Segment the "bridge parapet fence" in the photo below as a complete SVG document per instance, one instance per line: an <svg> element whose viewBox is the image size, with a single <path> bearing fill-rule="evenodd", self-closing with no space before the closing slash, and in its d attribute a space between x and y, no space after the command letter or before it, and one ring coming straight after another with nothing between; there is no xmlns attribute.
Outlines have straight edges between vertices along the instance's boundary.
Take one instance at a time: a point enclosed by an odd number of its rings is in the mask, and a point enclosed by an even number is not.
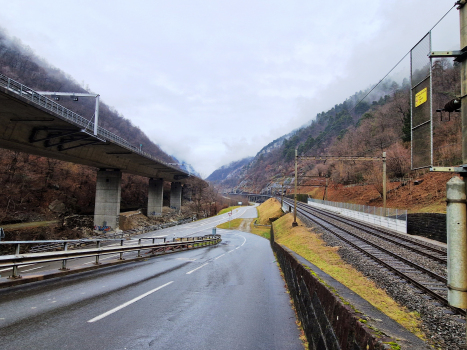
<svg viewBox="0 0 467 350"><path fill-rule="evenodd" d="M309 198L307 203L312 206L323 207L321 208L336 212L344 216L350 217L370 223L379 226L395 230L400 232L407 233L407 210L402 209L388 208L356 204L352 203L335 202Z"/></svg>
<svg viewBox="0 0 467 350"><path fill-rule="evenodd" d="M156 239L161 239L161 237L143 237L136 239L105 239L83 240L65 240L43 241L1 241L0 245L13 245L15 253L7 255L0 255L0 268L12 268L12 273L11 278L19 278L18 267L23 265L49 262L56 261L62 261L62 266L60 270L68 270L66 266L68 260L91 257L95 256L95 264L99 265L99 258L103 255L119 255L118 260L123 260L123 252L137 251L137 257L141 258L141 250L150 249L149 253L153 255L163 254L202 247L219 243L221 240L221 236L217 234L197 237L191 237L175 238L171 241L165 241L156 243ZM30 253L21 253L21 245L26 246L33 244L43 244L46 243L52 243L61 245L61 251ZM86 245L94 243L95 247L91 248L71 250L68 249L69 245L80 243ZM100 246L103 241L119 241L119 245ZM143 244L143 240L152 240L152 243Z"/></svg>
<svg viewBox="0 0 467 350"><path fill-rule="evenodd" d="M29 100L35 104L48 110L71 123L83 128L84 131L92 135L94 131L94 123L61 105L28 87L0 73L0 85L17 94ZM146 152L142 151L137 147L131 144L126 140L119 136L101 127L97 127L97 136L99 136L105 140L111 141L134 152L161 163L170 168L181 171L183 171L170 165Z"/></svg>

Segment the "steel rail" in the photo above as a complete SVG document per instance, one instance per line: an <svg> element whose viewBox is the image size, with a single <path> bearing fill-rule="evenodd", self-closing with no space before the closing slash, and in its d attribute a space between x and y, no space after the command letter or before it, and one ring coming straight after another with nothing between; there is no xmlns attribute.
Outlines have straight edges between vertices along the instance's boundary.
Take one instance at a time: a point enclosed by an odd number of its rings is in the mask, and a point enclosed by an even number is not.
<svg viewBox="0 0 467 350"><path fill-rule="evenodd" d="M390 236L415 245L419 246L423 248L437 253L443 256L447 256L447 253L444 251L430 246L411 238L406 237L387 231L381 229L360 221L345 217L338 217L334 216L329 212L323 209L319 209L312 207L305 203L298 203L298 205L310 210L318 212L324 215L331 216L336 220L340 221L345 224L352 226L370 234L378 236L380 234L372 232L368 232L365 228L366 226L367 229L379 232L384 235ZM440 258L429 254L425 256L433 259L446 264L446 259ZM292 205L294 202L289 199L283 199L287 204ZM421 252L415 249L414 251L423 255L428 254L425 252ZM416 248L411 247L403 245L411 250ZM389 239L385 236L384 239Z"/></svg>
<svg viewBox="0 0 467 350"><path fill-rule="evenodd" d="M385 232L381 230L375 229L367 225L362 224L362 225L352 220L347 220L353 223L348 223L346 218L337 218L333 216L329 213L321 210L304 205L300 208L312 214L313 211L325 216L332 217L343 224L356 228L371 235L395 244L436 261L443 264L447 265L447 253L427 246L395 235ZM428 250L436 252L445 257L436 256L424 251L423 251L418 248L402 243L404 242L409 243L421 247L425 248ZM399 242L389 237L393 237L399 239ZM365 227L369 228L371 229L366 229Z"/></svg>
<svg viewBox="0 0 467 350"><path fill-rule="evenodd" d="M297 211L301 211L301 214L318 225L329 231L343 241L352 247L370 258L402 278L406 280L423 292L429 295L440 302L447 307L459 314L466 316L467 314L465 310L454 307L450 305L447 299L426 287L421 283L415 280L391 265L367 251L335 231L332 231L323 224L319 222L308 213L301 208L297 208ZM406 259L400 257L393 253L388 254L404 262L408 262L408 264L417 269L421 268L421 272L429 271L429 276L433 277L441 282L447 283L446 279L426 269L406 260ZM348 232L344 229L338 227L321 218L320 220L331 225L344 232L386 253L385 249L371 243L362 238L356 236Z"/></svg>
<svg viewBox="0 0 467 350"><path fill-rule="evenodd" d="M338 226L337 225L326 220L320 217L319 219L357 239L358 239L371 246L393 257L418 270L443 283L447 284L447 279L419 265L392 252L386 249L381 247L374 243L353 233L348 230ZM310 216L305 216L309 219L324 227L324 225L322 225ZM302 209L301 209L303 212L307 212ZM337 234L339 233L333 232Z"/></svg>

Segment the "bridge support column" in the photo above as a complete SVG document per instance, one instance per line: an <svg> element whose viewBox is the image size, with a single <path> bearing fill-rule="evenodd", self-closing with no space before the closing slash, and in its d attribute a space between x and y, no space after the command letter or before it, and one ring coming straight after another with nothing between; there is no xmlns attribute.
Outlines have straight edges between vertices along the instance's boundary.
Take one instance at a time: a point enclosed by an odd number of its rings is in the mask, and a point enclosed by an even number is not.
<svg viewBox="0 0 467 350"><path fill-rule="evenodd" d="M94 225L99 226L108 226L114 230L118 229L119 225L120 204L121 198L121 183L122 173L118 170L111 171L103 170L99 170L97 174L94 220Z"/></svg>
<svg viewBox="0 0 467 350"><path fill-rule="evenodd" d="M149 181L148 195L148 199L147 216L162 216L163 198L163 179L156 179L150 178Z"/></svg>
<svg viewBox="0 0 467 350"><path fill-rule="evenodd" d="M182 189L181 182L172 182L171 184L170 203L170 207L177 210L180 210L181 206Z"/></svg>

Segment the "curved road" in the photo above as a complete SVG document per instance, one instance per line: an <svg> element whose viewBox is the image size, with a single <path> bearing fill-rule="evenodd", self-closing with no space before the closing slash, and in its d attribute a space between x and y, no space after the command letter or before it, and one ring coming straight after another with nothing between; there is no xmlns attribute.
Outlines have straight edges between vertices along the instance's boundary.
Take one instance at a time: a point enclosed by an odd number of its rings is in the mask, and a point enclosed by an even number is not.
<svg viewBox="0 0 467 350"><path fill-rule="evenodd" d="M0 349L269 349L303 349L291 305L268 241L258 236L238 231L218 230L224 240L219 245L152 258L142 261L109 267L56 279L0 290ZM157 231L158 235L176 232L177 236L209 234L218 217L164 230ZM251 217L252 212L240 209L233 215Z"/></svg>

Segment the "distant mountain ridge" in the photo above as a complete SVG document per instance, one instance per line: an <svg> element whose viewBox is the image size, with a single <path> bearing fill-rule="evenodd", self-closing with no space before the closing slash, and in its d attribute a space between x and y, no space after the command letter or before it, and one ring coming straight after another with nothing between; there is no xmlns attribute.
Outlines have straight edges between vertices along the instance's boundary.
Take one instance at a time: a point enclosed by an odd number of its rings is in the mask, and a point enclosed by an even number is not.
<svg viewBox="0 0 467 350"><path fill-rule="evenodd" d="M248 157L237 161L232 162L227 165L225 165L216 170L207 177L206 180L212 182L216 183L220 183L233 177L246 165L250 163L255 157Z"/></svg>

